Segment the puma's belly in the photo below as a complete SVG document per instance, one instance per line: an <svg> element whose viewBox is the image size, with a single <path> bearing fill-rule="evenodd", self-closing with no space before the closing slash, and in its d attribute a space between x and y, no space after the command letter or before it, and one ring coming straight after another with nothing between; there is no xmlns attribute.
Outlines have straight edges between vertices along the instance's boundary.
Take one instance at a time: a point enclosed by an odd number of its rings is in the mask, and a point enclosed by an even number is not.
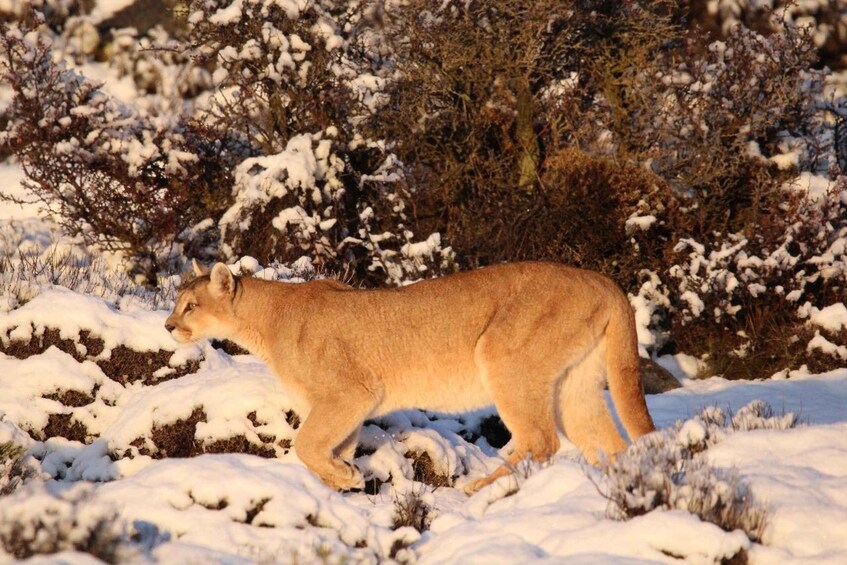
<svg viewBox="0 0 847 565"><path fill-rule="evenodd" d="M483 383L475 367L445 367L429 371L417 371L402 375L392 382L387 382L385 398L377 411L381 414L400 409L420 409L453 413L469 411L494 404L491 394Z"/></svg>

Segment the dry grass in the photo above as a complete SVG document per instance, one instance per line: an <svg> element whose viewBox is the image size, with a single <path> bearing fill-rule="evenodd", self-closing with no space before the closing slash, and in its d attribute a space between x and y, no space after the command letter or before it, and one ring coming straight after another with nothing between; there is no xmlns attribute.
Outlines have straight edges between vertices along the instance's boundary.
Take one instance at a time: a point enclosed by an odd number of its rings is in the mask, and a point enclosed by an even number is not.
<svg viewBox="0 0 847 565"><path fill-rule="evenodd" d="M25 481L34 476L35 472L32 468L24 464L24 457L25 451L21 446L8 442L0 443L0 497L9 495L22 485Z"/></svg>
<svg viewBox="0 0 847 565"><path fill-rule="evenodd" d="M432 520L432 507L424 499L425 490L419 491L411 488L402 494L396 494L394 502L394 517L392 526L395 530L404 527L411 527L420 532L426 531L429 527Z"/></svg>
<svg viewBox="0 0 847 565"><path fill-rule="evenodd" d="M412 463L413 473L413 480L435 487L451 487L453 482L452 478L438 472L430 455L425 452L420 453L416 452L411 452L406 454L406 458L410 459Z"/></svg>

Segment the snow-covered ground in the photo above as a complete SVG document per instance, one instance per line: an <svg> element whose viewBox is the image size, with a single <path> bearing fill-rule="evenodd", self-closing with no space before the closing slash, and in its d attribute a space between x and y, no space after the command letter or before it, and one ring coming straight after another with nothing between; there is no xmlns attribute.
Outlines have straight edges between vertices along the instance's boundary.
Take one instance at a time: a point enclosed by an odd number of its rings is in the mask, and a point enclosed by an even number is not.
<svg viewBox="0 0 847 565"><path fill-rule="evenodd" d="M0 538L16 524L72 537L89 535L92 524L105 520L126 540L117 556L118 560L176 562L320 562L521 563L534 561L580 563L715 562L744 555L753 563L847 563L847 368L822 375L795 373L755 382L689 378L682 368L697 368L686 356L659 360L682 380L683 388L647 399L657 426L666 429L711 405L736 411L753 399L763 399L778 412L796 412L805 424L790 430L735 431L704 453L718 469L736 469L769 516L761 543L754 543L741 531L727 532L682 510L656 511L623 522L608 518L607 480L600 470L587 466L567 440L549 466L520 468L516 478L505 479L468 498L460 487L497 466L501 459L479 426L491 411L451 417L413 411L389 415L364 427L356 462L376 482L370 493L339 494L328 489L300 463L293 449L298 425L286 392L264 364L249 355L230 355L208 344L180 349L163 328L169 298L153 302L133 293L81 292L42 284L23 301L7 300L0 322L0 440L25 447L28 463L40 474L0 501ZM426 507L425 532L395 525L398 509L409 495ZM23 212L14 215L17 230L49 229ZM66 551L45 559L56 562L91 562L91 555ZM29 242L29 248L48 250L49 233ZM0 562L14 558L0 550Z"/></svg>

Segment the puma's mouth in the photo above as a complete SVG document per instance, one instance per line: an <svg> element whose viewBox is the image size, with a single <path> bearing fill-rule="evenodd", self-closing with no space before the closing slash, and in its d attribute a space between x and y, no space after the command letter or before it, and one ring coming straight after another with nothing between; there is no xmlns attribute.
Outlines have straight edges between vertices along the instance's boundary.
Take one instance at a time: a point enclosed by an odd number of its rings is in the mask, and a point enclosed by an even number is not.
<svg viewBox="0 0 847 565"><path fill-rule="evenodd" d="M191 332L177 328L171 332L171 336L178 342L182 344L193 344L200 340L198 340L193 337Z"/></svg>

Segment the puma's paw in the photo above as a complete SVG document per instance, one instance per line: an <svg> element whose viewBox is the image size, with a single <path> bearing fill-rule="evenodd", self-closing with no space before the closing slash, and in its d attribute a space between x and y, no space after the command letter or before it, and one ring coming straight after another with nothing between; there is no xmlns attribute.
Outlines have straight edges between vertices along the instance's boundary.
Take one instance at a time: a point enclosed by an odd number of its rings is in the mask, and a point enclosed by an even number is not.
<svg viewBox="0 0 847 565"><path fill-rule="evenodd" d="M464 493L469 496L474 494L483 488L488 484L485 478L481 478L470 482L466 484L463 488Z"/></svg>
<svg viewBox="0 0 847 565"><path fill-rule="evenodd" d="M339 491L363 490L365 485L364 477L354 465L345 463L343 469L339 469L339 471L331 476L322 477L323 481L332 488Z"/></svg>
<svg viewBox="0 0 847 565"><path fill-rule="evenodd" d="M469 496L490 485L502 477L511 475L513 468L507 465L503 465L487 476L473 481L467 484L463 488L464 492Z"/></svg>

